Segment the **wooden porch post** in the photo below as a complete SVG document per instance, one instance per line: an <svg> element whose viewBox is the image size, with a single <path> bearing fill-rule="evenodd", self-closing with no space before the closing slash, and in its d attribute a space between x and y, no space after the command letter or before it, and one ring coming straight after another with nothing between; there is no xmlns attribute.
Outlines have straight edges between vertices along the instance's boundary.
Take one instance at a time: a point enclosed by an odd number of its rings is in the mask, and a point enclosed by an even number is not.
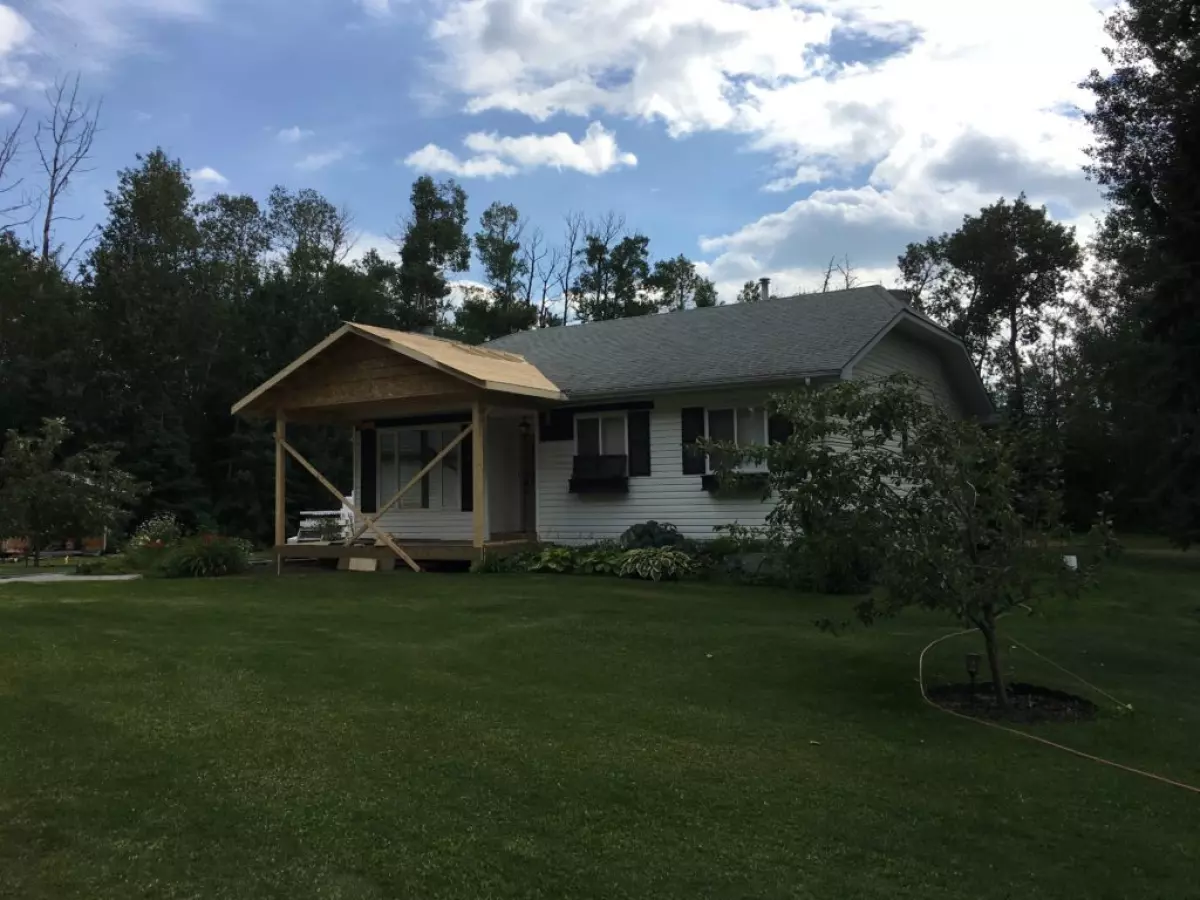
<svg viewBox="0 0 1200 900"><path fill-rule="evenodd" d="M481 552L486 539L486 508L487 494L485 480L486 467L484 458L486 409L480 400L475 400L472 406L472 439L473 475L472 479L473 493L473 546Z"/></svg>
<svg viewBox="0 0 1200 900"><path fill-rule="evenodd" d="M274 543L277 549L286 544L286 506L285 453L284 444L286 437L286 420L282 410L277 410L275 431L276 441L275 464L275 512ZM281 573L282 557L278 550L276 552L277 574Z"/></svg>

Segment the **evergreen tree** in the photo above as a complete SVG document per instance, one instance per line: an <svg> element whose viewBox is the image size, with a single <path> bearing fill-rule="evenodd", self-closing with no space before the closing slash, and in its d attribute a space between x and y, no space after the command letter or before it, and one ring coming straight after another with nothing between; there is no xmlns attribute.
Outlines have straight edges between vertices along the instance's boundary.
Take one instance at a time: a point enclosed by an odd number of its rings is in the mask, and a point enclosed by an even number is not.
<svg viewBox="0 0 1200 900"><path fill-rule="evenodd" d="M1096 134L1090 170L1111 203L1110 227L1122 237L1106 248L1121 267L1120 288L1139 337L1149 346L1138 357L1145 365L1140 386L1166 420L1165 460L1148 462L1161 474L1157 495L1173 537L1183 546L1200 539L1200 253L1200 23L1200 15L1193 0L1130 0L1113 11L1107 26L1115 45L1105 51L1113 71L1093 71L1084 84L1095 96L1095 110L1085 116Z"/></svg>
<svg viewBox="0 0 1200 900"><path fill-rule="evenodd" d="M466 271L470 263L470 241L466 232L466 192L453 179L436 184L430 176L422 176L413 183L411 194L411 214L406 227L401 251L400 278L400 292L402 303L416 311L422 326L432 326L439 321L450 292L444 273Z"/></svg>

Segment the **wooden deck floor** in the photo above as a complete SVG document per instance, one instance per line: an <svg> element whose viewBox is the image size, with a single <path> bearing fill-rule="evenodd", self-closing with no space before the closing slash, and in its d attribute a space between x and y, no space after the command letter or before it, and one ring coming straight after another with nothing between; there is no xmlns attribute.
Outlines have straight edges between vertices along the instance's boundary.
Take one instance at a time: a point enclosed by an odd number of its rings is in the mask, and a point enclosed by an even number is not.
<svg viewBox="0 0 1200 900"><path fill-rule="evenodd" d="M285 561L289 559L376 559L386 563L397 559L392 551L385 545L354 545L313 543L279 545L274 548L274 555ZM469 541L424 540L396 537L397 544L418 562L474 562L480 558L479 550ZM529 548L535 540L527 536L501 536L485 544L484 551L489 555L514 553Z"/></svg>

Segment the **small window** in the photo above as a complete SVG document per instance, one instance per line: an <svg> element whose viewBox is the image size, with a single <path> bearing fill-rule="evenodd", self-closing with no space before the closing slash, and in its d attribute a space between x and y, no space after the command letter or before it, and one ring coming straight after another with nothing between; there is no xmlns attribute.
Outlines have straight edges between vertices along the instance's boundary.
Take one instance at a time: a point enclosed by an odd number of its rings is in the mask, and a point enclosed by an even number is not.
<svg viewBox="0 0 1200 900"><path fill-rule="evenodd" d="M575 420L576 424L576 456L587 456L627 455L626 416L622 413L588 416L577 416Z"/></svg>
<svg viewBox="0 0 1200 900"><path fill-rule="evenodd" d="M767 444L767 413L764 407L738 407L740 408L712 409L707 410L707 434L709 439L716 442L731 443L739 447ZM740 471L760 471L765 469L765 465L747 462L737 467ZM710 455L709 470L713 470L712 460Z"/></svg>

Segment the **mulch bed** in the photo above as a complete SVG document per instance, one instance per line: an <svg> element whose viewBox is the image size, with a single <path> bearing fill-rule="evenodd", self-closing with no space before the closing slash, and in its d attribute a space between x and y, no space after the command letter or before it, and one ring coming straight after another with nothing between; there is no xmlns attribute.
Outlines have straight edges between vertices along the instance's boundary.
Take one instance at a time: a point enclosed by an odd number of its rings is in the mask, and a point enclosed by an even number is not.
<svg viewBox="0 0 1200 900"><path fill-rule="evenodd" d="M1067 722L1087 721L1095 717L1099 707L1087 699L1061 691L1025 683L1015 683L1007 685L1012 706L1006 711L998 705L990 682L980 682L973 692L970 684L935 685L928 688L927 695L938 705L965 715L997 721L1016 723Z"/></svg>

